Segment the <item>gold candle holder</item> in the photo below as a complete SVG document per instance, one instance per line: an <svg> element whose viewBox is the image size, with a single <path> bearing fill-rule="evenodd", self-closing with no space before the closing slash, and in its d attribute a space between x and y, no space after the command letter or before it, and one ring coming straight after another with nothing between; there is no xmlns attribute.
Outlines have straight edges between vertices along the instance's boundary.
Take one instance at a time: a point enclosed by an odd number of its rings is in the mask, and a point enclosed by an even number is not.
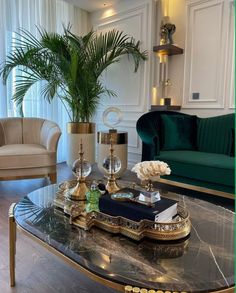
<svg viewBox="0 0 236 293"><path fill-rule="evenodd" d="M121 189L120 188L117 184L116 179L114 172L114 155L113 140L111 136L110 141L110 168L109 172L108 181L106 185L106 187L107 191L111 194L112 193L114 193Z"/></svg>
<svg viewBox="0 0 236 293"><path fill-rule="evenodd" d="M80 168L79 176L77 179L78 183L77 184L74 188L70 189L68 197L73 200L80 201L85 201L86 199L86 194L89 189L86 184L84 175L83 177L82 175L83 173L83 164L84 160L83 157L84 155L82 142L81 140L80 146L79 159L78 163Z"/></svg>

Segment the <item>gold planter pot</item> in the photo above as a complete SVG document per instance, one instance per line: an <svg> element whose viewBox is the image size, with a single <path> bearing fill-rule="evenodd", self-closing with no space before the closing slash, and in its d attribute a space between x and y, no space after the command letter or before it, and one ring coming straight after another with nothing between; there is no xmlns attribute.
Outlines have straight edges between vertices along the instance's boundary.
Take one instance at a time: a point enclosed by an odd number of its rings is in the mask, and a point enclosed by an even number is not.
<svg viewBox="0 0 236 293"><path fill-rule="evenodd" d="M84 153L84 159L89 161L91 163L95 163L95 127L95 123L71 122L70 121L67 125L67 164L71 167L74 161L79 158L79 152L81 140L82 140Z"/></svg>

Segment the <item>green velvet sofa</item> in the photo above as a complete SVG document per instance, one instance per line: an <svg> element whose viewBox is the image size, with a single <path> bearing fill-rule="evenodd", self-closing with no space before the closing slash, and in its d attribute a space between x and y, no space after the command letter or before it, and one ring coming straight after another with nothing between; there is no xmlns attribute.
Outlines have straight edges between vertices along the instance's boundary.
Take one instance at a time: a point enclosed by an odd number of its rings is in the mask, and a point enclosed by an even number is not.
<svg viewBox="0 0 236 293"><path fill-rule="evenodd" d="M137 122L136 129L142 141L142 161L153 160L160 160L168 163L172 171L170 176L162 176L166 179L225 192L230 193L234 193L235 180L234 171L234 114L230 114L207 118L201 118L194 116L172 111L152 111L141 116ZM179 126L178 121L182 121Z"/></svg>

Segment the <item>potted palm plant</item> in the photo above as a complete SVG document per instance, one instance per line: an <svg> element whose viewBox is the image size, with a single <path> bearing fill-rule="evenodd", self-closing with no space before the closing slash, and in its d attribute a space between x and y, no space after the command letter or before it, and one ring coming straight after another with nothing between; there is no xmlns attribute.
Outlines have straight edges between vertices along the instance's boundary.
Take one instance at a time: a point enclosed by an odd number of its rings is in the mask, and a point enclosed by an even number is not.
<svg viewBox="0 0 236 293"><path fill-rule="evenodd" d="M94 162L95 158L95 125L90 121L96 111L101 95L106 94L110 96L115 96L114 92L104 87L99 78L105 69L113 63L118 61L122 55L127 55L131 56L135 66L133 71L137 71L141 60L147 60L147 52L140 52L140 42L127 35L122 32L114 30L97 35L93 30L83 36L78 36L72 33L70 27L66 27L63 34L53 33L49 33L43 29L38 29L40 37L39 40L26 30L19 30L16 37L14 49L7 57L5 62L0 69L0 73L5 84L10 73L14 68L18 68L20 75L16 81L13 99L21 110L24 98L28 90L36 83L40 81L44 81L42 88L42 96L50 102L56 97L60 99L64 105L70 118L67 129L69 134L68 139L68 157L67 162L70 166L74 160L78 155L78 151L80 140L80 135L86 133L86 138L83 137L85 156L89 161Z"/></svg>

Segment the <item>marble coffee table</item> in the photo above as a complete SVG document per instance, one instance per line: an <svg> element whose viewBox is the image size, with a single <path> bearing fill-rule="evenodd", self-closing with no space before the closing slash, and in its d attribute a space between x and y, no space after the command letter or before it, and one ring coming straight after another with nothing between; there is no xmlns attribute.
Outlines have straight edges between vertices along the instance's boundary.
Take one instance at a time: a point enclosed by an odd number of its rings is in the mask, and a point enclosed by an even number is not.
<svg viewBox="0 0 236 293"><path fill-rule="evenodd" d="M189 210L192 224L191 233L188 238L175 242L160 242L144 239L138 243L123 236L110 234L97 228L93 228L88 232L69 224L69 219L60 211L54 208L53 203L58 187L57 185L50 185L32 192L10 208L9 216L10 228L10 262L11 286L15 285L15 241L16 227L46 247L90 277L121 292L162 292L211 292L215 291L224 292L234 292L234 213L222 207L201 200L168 192L165 196L179 200L180 204ZM139 290L143 287L147 290Z"/></svg>

